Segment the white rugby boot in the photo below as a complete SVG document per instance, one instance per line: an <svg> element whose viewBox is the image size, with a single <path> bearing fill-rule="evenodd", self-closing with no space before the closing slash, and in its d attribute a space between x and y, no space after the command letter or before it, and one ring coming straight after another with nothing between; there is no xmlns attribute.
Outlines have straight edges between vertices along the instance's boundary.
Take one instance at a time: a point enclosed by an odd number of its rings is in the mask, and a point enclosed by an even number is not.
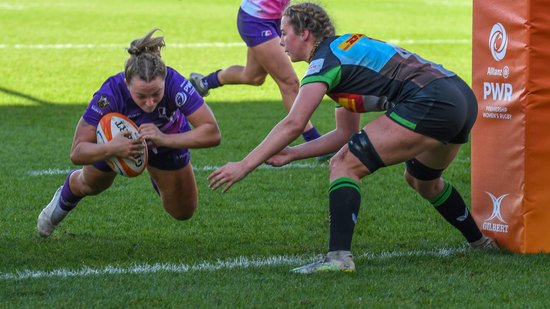
<svg viewBox="0 0 550 309"><path fill-rule="evenodd" d="M61 209L56 210L60 206L58 206L60 198L62 186L58 188L49 204L43 209L38 217L37 225L37 229L38 233L41 237L46 237L50 236L57 226L62 219L69 213ZM52 218L55 210L56 216L52 221Z"/></svg>
<svg viewBox="0 0 550 309"><path fill-rule="evenodd" d="M191 83L197 91L202 97L206 97L209 93L209 89L204 86L202 82L203 77L205 76L198 73L191 73L189 79Z"/></svg>
<svg viewBox="0 0 550 309"><path fill-rule="evenodd" d="M469 246L474 249L490 250L499 249L499 247L497 243L492 239L484 235L482 235L482 237L478 240L474 242L469 243Z"/></svg>
<svg viewBox="0 0 550 309"><path fill-rule="evenodd" d="M355 272L355 265L353 261L352 255L350 251L345 251L339 250L337 251L330 251L324 258L319 261L300 267L293 269L292 272L297 273L306 274L324 272Z"/></svg>

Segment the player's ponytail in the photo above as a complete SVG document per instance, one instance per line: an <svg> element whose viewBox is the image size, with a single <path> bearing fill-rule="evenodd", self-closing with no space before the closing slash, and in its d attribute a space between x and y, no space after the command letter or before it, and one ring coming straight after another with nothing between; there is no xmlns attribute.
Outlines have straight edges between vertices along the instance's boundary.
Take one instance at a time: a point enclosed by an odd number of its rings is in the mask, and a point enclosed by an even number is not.
<svg viewBox="0 0 550 309"><path fill-rule="evenodd" d="M149 82L157 77L161 77L164 79L166 75L166 67L160 56L161 49L165 46L164 37L162 36L152 38L153 34L160 29L156 28L150 31L143 37L132 41L129 48L127 50L130 56L125 65L125 78L129 83L135 75L144 81Z"/></svg>

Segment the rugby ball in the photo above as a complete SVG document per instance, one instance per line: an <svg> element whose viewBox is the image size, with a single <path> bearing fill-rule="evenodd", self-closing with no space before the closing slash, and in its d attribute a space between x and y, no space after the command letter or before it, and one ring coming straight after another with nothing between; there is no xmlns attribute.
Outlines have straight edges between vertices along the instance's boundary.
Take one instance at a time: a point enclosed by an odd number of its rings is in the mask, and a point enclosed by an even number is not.
<svg viewBox="0 0 550 309"><path fill-rule="evenodd" d="M126 116L122 114L113 112L105 115L101 118L96 130L97 140L97 144L104 144L110 142L119 132L127 131L131 132L130 139L136 139L139 137L138 128L136 124ZM144 154L136 155L133 160L129 158L111 157L106 159L106 161L112 170L123 176L130 177L134 177L140 175L144 170L147 164L148 158L148 152L146 147L143 153ZM145 148L147 144L144 142Z"/></svg>

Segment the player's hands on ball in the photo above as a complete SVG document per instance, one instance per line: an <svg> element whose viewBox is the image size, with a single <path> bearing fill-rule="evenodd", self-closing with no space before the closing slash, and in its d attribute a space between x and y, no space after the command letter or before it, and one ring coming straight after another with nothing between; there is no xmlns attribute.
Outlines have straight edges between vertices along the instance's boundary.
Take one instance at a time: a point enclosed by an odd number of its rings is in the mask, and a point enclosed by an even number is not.
<svg viewBox="0 0 550 309"><path fill-rule="evenodd" d="M113 155L122 158L129 158L135 161L135 157L143 154L146 148L143 138L131 139L131 132L127 131L123 131L115 136L109 143L111 147Z"/></svg>
<svg viewBox="0 0 550 309"><path fill-rule="evenodd" d="M232 162L227 164L211 173L207 178L210 182L209 187L213 190L215 190L225 184L227 184L221 192L224 193L234 184L244 178L249 172L248 167L242 162Z"/></svg>
<svg viewBox="0 0 550 309"><path fill-rule="evenodd" d="M139 128L140 137L148 141L152 141L155 145L160 146L166 146L165 137L166 139L166 134L160 131L158 127L153 123L143 123Z"/></svg>

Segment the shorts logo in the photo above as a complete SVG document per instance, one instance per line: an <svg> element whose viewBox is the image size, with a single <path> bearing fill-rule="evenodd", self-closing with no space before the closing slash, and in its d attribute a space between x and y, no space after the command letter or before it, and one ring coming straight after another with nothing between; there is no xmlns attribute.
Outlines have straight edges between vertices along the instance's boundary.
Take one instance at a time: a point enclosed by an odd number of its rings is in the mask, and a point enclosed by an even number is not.
<svg viewBox="0 0 550 309"><path fill-rule="evenodd" d="M362 38L366 36L362 34L352 34L351 37L346 40L339 45L338 48L345 51L349 50L352 46Z"/></svg>
<svg viewBox="0 0 550 309"><path fill-rule="evenodd" d="M489 42L489 47L491 51L493 58L497 61L501 61L505 56L507 50L508 40L507 34L505 28L501 23L496 23L498 24L493 25L490 35Z"/></svg>
<svg viewBox="0 0 550 309"><path fill-rule="evenodd" d="M265 30L261 32L261 36L264 37L271 37L273 34L271 30Z"/></svg>
<svg viewBox="0 0 550 309"><path fill-rule="evenodd" d="M502 218L501 211L501 206L503 199L509 194L505 194L498 197L489 192L484 192L488 194L492 201L493 205L493 211L490 217L484 220L482 228L484 230L497 232L504 233L508 233L509 224ZM496 223L493 221L497 221Z"/></svg>

